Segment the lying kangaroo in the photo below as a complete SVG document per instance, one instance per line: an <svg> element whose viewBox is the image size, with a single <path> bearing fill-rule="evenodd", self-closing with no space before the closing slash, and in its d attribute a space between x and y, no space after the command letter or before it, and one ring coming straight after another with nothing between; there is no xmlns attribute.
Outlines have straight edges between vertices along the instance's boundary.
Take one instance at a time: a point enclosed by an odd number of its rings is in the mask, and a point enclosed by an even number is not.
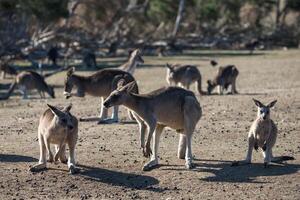
<svg viewBox="0 0 300 200"><path fill-rule="evenodd" d="M219 94L223 94L223 90L225 89L227 90L230 84L231 86L231 92L232 94L236 94L238 93L236 89L236 79L239 73L239 72L235 66L233 65L229 65L224 67L219 67L217 74L213 80L208 80L207 83L208 84L207 88L208 94L211 94L212 90L217 86L219 87Z"/></svg>
<svg viewBox="0 0 300 200"><path fill-rule="evenodd" d="M10 66L6 63L2 63L4 64L1 64L0 69L1 72L2 70L2 78L4 79L6 78L6 74L8 74L12 76L18 75L17 74L17 73L16 69Z"/></svg>
<svg viewBox="0 0 300 200"><path fill-rule="evenodd" d="M131 74L133 74L135 70L137 65L145 63L144 62L144 61L141 56L141 54L139 50L140 49L136 49L132 51L129 51L129 57L128 61L119 67L119 69L120 69L127 72Z"/></svg>
<svg viewBox="0 0 300 200"><path fill-rule="evenodd" d="M167 63L167 74L166 79L169 85L182 85L184 88L189 89L190 85L195 82L197 82L197 88L200 95L203 95L204 93L201 88L201 76L200 72L196 66L190 65L172 65L172 66Z"/></svg>
<svg viewBox="0 0 300 200"><path fill-rule="evenodd" d="M39 163L31 168L30 167L30 171L38 171L46 168L46 164L47 162L46 157L46 153L48 153L48 162L58 161L58 159L63 163L68 163L68 168L70 173L73 174L77 172L78 170L75 165L75 148L78 136L78 121L75 116L70 113L70 109L73 108L71 104L66 107L62 109L47 104L49 108L46 110L40 118L38 130L38 134L40 149L40 156ZM55 144L56 150L54 158L50 148L50 143ZM69 159L67 160L65 153L66 145L67 144L69 148Z"/></svg>
<svg viewBox="0 0 300 200"><path fill-rule="evenodd" d="M92 96L101 97L102 102L101 105L101 110L99 118L99 123L113 123L118 122L118 106L114 106L112 116L110 119L107 119L108 109L102 106L104 98L108 97L111 92L117 88L117 84L120 79L124 79L126 83L128 83L135 80L133 76L129 73L121 70L115 69L104 69L97 72L89 76L82 76L74 74L76 68L72 68L67 71L67 75L65 80L65 84L64 95L68 98L72 96L71 92L74 85L77 89L77 93L76 96L80 97L84 97L86 93ZM137 84L134 88L134 92L138 94L138 87ZM132 115L130 114L130 118L132 119Z"/></svg>
<svg viewBox="0 0 300 200"><path fill-rule="evenodd" d="M45 98L45 96L44 92L49 93L47 94L53 98L55 98L55 95L53 87L49 86L45 81L43 76L42 76L36 72L32 71L23 71L17 75L14 82L11 86L6 96L6 99L8 99L14 90L17 85L23 94L23 99L27 99L29 97L27 96L28 90L32 90L37 89L41 97L41 98Z"/></svg>
<svg viewBox="0 0 300 200"><path fill-rule="evenodd" d="M277 100L273 101L266 106L257 100L253 99L258 109L257 113L257 117L252 124L248 136L248 151L245 161L233 162L233 166L244 164L249 164L251 163L253 147L256 151L260 147L263 152L264 162L265 168L271 162L281 162L287 160L294 160L294 158L287 156L273 157L272 149L275 144L277 136L277 128L275 124L271 118L270 120L270 109L276 104Z"/></svg>
<svg viewBox="0 0 300 200"><path fill-rule="evenodd" d="M185 166L189 169L193 167L192 162L192 155L191 142L193 133L196 125L202 115L202 111L200 105L193 92L181 88L175 87L162 88L149 93L141 95L133 93L136 83L132 82L124 86L120 81L117 89L111 93L109 97L105 100L103 105L108 108L109 107L119 105L123 105L134 111L134 115L139 125L141 146L143 149L143 153L145 157L149 157L152 152L150 146L151 139L154 131L154 140L153 145L154 153L151 158L150 162L144 165L143 170L146 171L151 169L158 165L158 153L159 139L163 129L167 126L172 128L181 133L180 136L178 151L178 158L187 160ZM146 146L144 141L146 128L148 129L148 136Z"/></svg>

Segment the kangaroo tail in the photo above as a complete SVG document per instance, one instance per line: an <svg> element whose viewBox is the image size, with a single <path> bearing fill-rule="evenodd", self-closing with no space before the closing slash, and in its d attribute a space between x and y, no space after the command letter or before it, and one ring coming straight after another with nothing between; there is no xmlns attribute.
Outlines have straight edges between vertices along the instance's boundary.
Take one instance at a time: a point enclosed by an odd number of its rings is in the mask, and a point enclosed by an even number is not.
<svg viewBox="0 0 300 200"><path fill-rule="evenodd" d="M202 89L202 82L201 84L202 81L200 77L197 81L197 88L200 95L205 95L206 94Z"/></svg>
<svg viewBox="0 0 300 200"><path fill-rule="evenodd" d="M276 157L273 157L271 161L271 162L280 163L284 161L293 160L295 160L295 158L291 156L280 156Z"/></svg>

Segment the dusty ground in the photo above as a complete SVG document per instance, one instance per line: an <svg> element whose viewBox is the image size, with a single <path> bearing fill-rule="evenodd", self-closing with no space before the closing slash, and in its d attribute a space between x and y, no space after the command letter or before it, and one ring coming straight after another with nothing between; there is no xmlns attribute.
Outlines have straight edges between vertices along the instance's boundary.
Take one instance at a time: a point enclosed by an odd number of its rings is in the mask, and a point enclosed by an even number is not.
<svg viewBox="0 0 300 200"><path fill-rule="evenodd" d="M28 171L29 167L36 163L39 156L39 150L37 138L38 118L46 108L46 103L58 105L64 105L71 101L74 105L72 112L78 117L98 115L99 109L99 99L91 97L64 99L62 95L63 73L50 77L47 81L58 86L55 93L59 98L42 100L35 94L28 100L22 100L20 96L13 96L9 101L0 101L0 199L89 199L221 199L300 199L300 139L299 135L300 127L300 51L287 51L283 52L275 51L253 56L229 55L225 52L214 56L221 64L236 64L240 72L237 82L238 95L208 96L198 97L203 109L203 116L197 126L193 139L193 151L196 166L195 170L185 170L184 161L176 158L178 135L172 130L166 129L161 139L161 145L159 149L161 167L149 172L141 172L142 165L147 161L139 148L137 124L127 123L108 125L98 125L94 122L81 122L77 150L77 160L82 172L74 176L67 173L67 166L62 164L48 164L49 170L39 173L32 173ZM273 165L267 169L263 169L261 152L254 152L254 165L235 167L230 166L232 160L244 159L247 147L247 132L256 115L256 109L251 98L256 98L266 103L274 99L279 99L271 114L279 129L279 134L274 151L274 155L292 155L297 159L282 165ZM214 75L215 69L208 65L207 61L201 60L209 55L192 55L188 56L160 58L152 57L146 57L144 62L152 67L138 69L135 74L142 92L150 91L166 84L165 77L165 68L160 66L168 62L199 64L203 79L203 88L206 87L206 80ZM120 114L121 121L128 121L126 110L122 108Z"/></svg>

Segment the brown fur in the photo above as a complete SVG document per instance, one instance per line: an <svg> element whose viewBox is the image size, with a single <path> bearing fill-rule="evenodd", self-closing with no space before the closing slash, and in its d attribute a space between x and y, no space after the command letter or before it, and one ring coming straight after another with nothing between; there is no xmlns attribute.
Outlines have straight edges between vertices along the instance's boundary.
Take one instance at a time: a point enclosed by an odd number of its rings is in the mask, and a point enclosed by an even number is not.
<svg viewBox="0 0 300 200"><path fill-rule="evenodd" d="M197 123L200 119L202 112L200 105L193 92L181 88L175 87L162 88L146 94L141 95L132 93L132 89L135 83L133 82L123 86L119 86L119 88L111 93L109 97L105 100L104 105L105 107L109 107L117 105L124 105L134 111L134 115L139 124L140 130L141 146L143 149L144 156L149 157L151 153L150 142L154 132L154 141L153 145L154 153L150 161L144 166L143 170L150 170L158 164L158 152L159 138L163 129L167 126L181 133L178 151L178 158L186 158L186 164L187 168L192 168L192 158L191 141L194 130ZM148 131L148 136L146 146L144 141L146 128Z"/></svg>
<svg viewBox="0 0 300 200"><path fill-rule="evenodd" d="M39 163L33 166L30 170L33 171L37 171L42 170L46 168L46 154L47 152L49 157L48 161L51 162L60 160L62 163L66 163L68 161L68 168L73 175L77 170L75 164L75 148L78 136L78 119L69 112L72 106L72 104L62 109L49 105L49 107L42 115L40 118L38 130L38 134L40 149L40 156ZM53 155L50 148L50 144L55 144L56 148L56 153L53 157ZM66 145L68 145L70 153L69 159L67 160L65 153Z"/></svg>
<svg viewBox="0 0 300 200"><path fill-rule="evenodd" d="M189 89L190 85L195 82L197 82L197 89L201 96L202 95L205 93L202 90L201 82L202 78L200 72L196 66L190 65L172 65L167 64L167 76L166 78L169 85L175 85L179 86L180 85L187 89Z"/></svg>
<svg viewBox="0 0 300 200"><path fill-rule="evenodd" d="M219 67L219 68L216 75L213 80L209 80L207 81L208 87L207 86L208 94L211 94L212 90L217 86L219 86L219 94L223 94L223 90L225 89L227 90L230 84L231 86L231 93L234 94L238 93L236 89L236 79L239 73L239 72L235 66L233 65L229 65L224 67Z"/></svg>

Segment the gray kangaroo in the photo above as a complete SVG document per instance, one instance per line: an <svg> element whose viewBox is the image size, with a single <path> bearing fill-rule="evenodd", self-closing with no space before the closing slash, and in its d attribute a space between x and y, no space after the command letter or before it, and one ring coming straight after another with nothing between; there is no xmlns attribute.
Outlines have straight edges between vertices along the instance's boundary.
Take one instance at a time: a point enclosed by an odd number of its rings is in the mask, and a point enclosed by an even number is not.
<svg viewBox="0 0 300 200"><path fill-rule="evenodd" d="M185 166L189 169L193 168L192 159L192 155L191 142L193 133L196 126L202 115L202 110L193 92L181 88L175 87L162 88L146 94L140 95L134 93L135 82L132 82L125 85L120 81L119 87L110 94L108 98L104 102L104 106L108 108L109 107L119 105L123 105L134 111L133 115L136 119L139 125L141 146L143 149L143 153L145 157L150 157L152 152L150 146L151 139L154 132L154 140L153 145L154 153L152 156L150 161L144 165L143 170L146 171L152 169L158 165L158 153L159 139L162 132L166 126L170 127L180 133L180 139L178 149L178 158L187 160ZM146 146L144 141L146 129L148 132L148 136Z"/></svg>
<svg viewBox="0 0 300 200"><path fill-rule="evenodd" d="M238 93L236 89L236 79L239 73L238 69L233 65L229 65L224 67L219 67L217 74L214 78L213 80L208 80L207 83L208 84L207 88L208 94L211 94L212 90L217 86L219 87L219 94L223 94L223 90L225 89L227 90L230 84L231 86L231 92L232 94L236 94Z"/></svg>
<svg viewBox="0 0 300 200"><path fill-rule="evenodd" d="M23 71L17 75L14 82L12 83L8 92L6 95L6 100L10 97L16 86L20 89L23 94L23 99L27 99L28 97L28 91L36 89L42 98L45 98L45 91L50 97L55 98L55 95L53 87L48 85L45 81L43 76L42 76L36 72L32 71Z"/></svg>
<svg viewBox="0 0 300 200"><path fill-rule="evenodd" d="M271 102L266 106L259 101L253 98L253 100L258 109L257 113L257 117L252 124L248 136L248 150L246 158L244 161L233 162L232 165L235 166L243 164L249 164L251 163L253 148L258 151L258 147L262 149L264 160L264 166L266 167L271 162L280 162L288 160L294 160L294 157L287 156L273 157L272 149L276 143L277 135L277 127L273 121L270 117L270 109L276 104L277 100Z"/></svg>
<svg viewBox="0 0 300 200"><path fill-rule="evenodd" d="M180 85L187 89L189 89L190 85L195 82L197 82L197 89L200 94L201 95L205 94L204 93L201 88L201 80L202 80L200 72L196 66L190 65L169 65L167 62L167 74L166 79L169 85L175 85L179 86Z"/></svg>
<svg viewBox="0 0 300 200"><path fill-rule="evenodd" d="M39 163L30 168L30 171L37 171L45 169L47 161L46 158L46 153L48 153L48 162L58 161L58 159L63 163L68 163L68 169L71 174L78 172L75 161L75 148L78 136L78 122L77 118L70 113L70 109L73 108L71 104L61 109L51 105L47 104L49 108L44 112L40 118L38 130L38 135L40 150L40 156ZM50 148L50 144L55 144L56 152L54 156L53 155ZM67 144L69 148L69 159L67 159L65 154L66 148Z"/></svg>
<svg viewBox="0 0 300 200"><path fill-rule="evenodd" d="M114 106L111 119L107 119L108 109L102 106L104 98L108 97L111 92L117 88L117 84L120 79L123 79L127 83L131 82L135 80L133 76L129 73L122 70L114 69L106 69L100 70L93 74L89 76L82 76L74 74L76 68L72 68L67 71L67 75L65 80L64 95L68 98L72 96L71 92L74 85L77 89L77 93L75 95L79 97L83 97L87 94L97 97L101 97L102 102L101 105L101 110L99 118L99 123L114 123L118 122L118 106ZM134 88L133 92L138 93L138 88L137 83ZM132 120L132 115L129 110L129 115Z"/></svg>

